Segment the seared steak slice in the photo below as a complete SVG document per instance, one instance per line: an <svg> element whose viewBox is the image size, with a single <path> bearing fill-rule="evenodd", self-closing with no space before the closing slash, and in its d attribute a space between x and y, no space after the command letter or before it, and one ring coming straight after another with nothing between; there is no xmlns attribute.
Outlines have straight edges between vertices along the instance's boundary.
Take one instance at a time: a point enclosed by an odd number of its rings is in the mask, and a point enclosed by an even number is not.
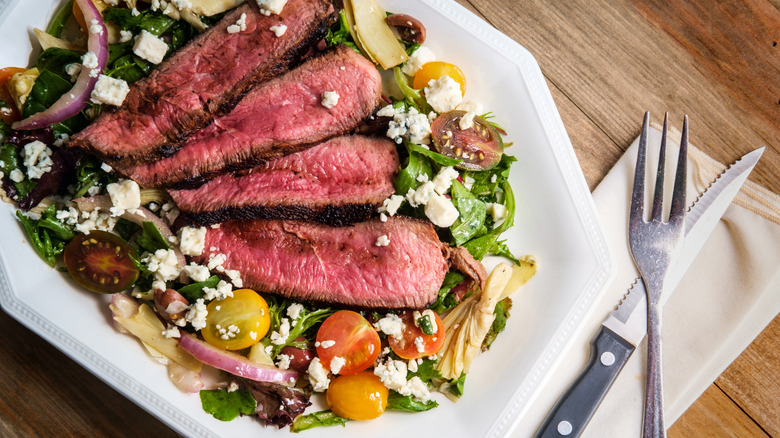
<svg viewBox="0 0 780 438"><path fill-rule="evenodd" d="M309 58L305 63L283 75L256 87L228 114L215 120L212 124L189 138L173 156L156 162L127 167L114 167L143 186L162 186L193 187L219 173L252 167L265 161L305 149L327 138L352 131L379 105L381 97L381 78L375 66L363 57L345 46L339 46L315 58ZM327 92L336 92L339 96L336 104L329 108L323 105L323 95Z"/></svg>
<svg viewBox="0 0 780 438"><path fill-rule="evenodd" d="M121 107L115 111L105 110L95 122L73 137L67 145L81 148L98 155L113 164L123 161L148 161L173 154L180 140L211 122L214 116L229 112L250 88L283 72L314 44L324 36L336 13L330 0L289 0L280 15L263 15L255 1L249 1L230 12L218 23L194 39L164 62L148 77L135 83ZM242 14L246 14L246 31L227 33L227 27L236 23ZM270 27L284 23L288 31L278 38Z"/></svg>
<svg viewBox="0 0 780 438"><path fill-rule="evenodd" d="M395 145L390 139L359 136L336 137L309 149L264 163L242 174L223 174L195 189L168 190L173 199L190 224L207 225L232 219L250 219L254 218L312 220L332 225L341 225L366 220L382 201L394 193L393 178L400 164Z"/></svg>
<svg viewBox="0 0 780 438"><path fill-rule="evenodd" d="M278 221L258 220L225 222L218 228L209 228L206 235L205 252L193 260L202 264L207 263L211 255L220 253L226 256L223 268L240 270L244 286L259 291L276 293L296 300L322 302L366 308L422 308L434 302L448 269L447 247L440 242L432 224L421 220L396 216L385 221L374 220L343 227L335 227L295 221ZM387 236L390 242L385 246L376 246L380 236Z"/></svg>

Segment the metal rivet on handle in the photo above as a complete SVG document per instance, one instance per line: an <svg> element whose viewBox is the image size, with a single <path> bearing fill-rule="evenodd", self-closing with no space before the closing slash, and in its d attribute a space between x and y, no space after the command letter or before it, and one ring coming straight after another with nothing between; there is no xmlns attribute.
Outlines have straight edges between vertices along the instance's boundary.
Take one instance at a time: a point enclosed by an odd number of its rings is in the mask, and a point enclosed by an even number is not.
<svg viewBox="0 0 780 438"><path fill-rule="evenodd" d="M600 360L602 364L606 366L610 366L614 364L616 359L613 353L606 351L608 352L604 352L600 357Z"/></svg>
<svg viewBox="0 0 780 438"><path fill-rule="evenodd" d="M557 430L560 435L565 436L566 436L572 433L573 429L573 428L570 422L564 420L560 422L559 422L557 426Z"/></svg>

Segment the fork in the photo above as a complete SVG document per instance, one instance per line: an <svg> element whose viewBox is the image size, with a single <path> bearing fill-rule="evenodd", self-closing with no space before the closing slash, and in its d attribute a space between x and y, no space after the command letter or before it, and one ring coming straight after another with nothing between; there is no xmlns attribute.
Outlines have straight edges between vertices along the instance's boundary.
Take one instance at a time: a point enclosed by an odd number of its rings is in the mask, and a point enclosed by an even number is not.
<svg viewBox="0 0 780 438"><path fill-rule="evenodd" d="M662 355L661 342L662 307L661 302L665 279L669 268L679 254L682 246L685 208L688 126L688 116L684 116L684 122L669 217L668 221L664 220L663 207L663 199L668 112L665 116L650 221L645 221L645 188L646 144L649 119L649 111L644 116L643 128L641 133L631 202L628 231L631 254L644 282L647 293L648 312L647 323L647 376L645 398L643 428L643 437L666 437L663 416Z"/></svg>

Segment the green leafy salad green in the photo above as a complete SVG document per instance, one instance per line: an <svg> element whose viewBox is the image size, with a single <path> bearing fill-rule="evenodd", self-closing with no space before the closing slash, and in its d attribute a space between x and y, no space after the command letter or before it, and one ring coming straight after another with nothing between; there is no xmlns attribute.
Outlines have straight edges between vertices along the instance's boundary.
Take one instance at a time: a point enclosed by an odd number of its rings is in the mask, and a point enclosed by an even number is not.
<svg viewBox="0 0 780 438"><path fill-rule="evenodd" d="M40 129L11 129L13 123L48 111L85 79L80 71L87 66L84 42L95 29L69 36L75 26L74 5L84 7L89 0L69 0L56 12L41 41L44 46L29 68L0 73L0 111L0 136L0 171L3 199L19 208L14 212L32 248L51 268L57 268L91 291L112 294L111 310L115 322L143 342L149 352L166 363L173 382L184 391L199 393L203 410L223 422L254 414L265 424L290 427L292 432L374 418L386 411L423 412L440 406L431 393L438 390L454 401L465 393L467 364L452 375L442 371L444 341L457 326L448 317L475 318L462 304L476 302L488 276L479 262L489 256L503 256L522 271L524 282L536 272L532 260L513 254L502 235L515 224L516 199L509 179L516 157L505 153L504 130L480 104L463 100L466 83L458 66L434 60L426 45L393 29L374 0L346 1L320 46L346 46L381 66L392 52L404 57L385 71L390 84L383 92L384 103L363 126L373 135L389 138L395 143L401 163L393 180L394 193L371 215L384 222L396 214L432 222L445 254L448 250L474 265L468 269L451 262L434 302L426 309L380 310L364 307L349 309L296 300L245 288L241 271L228 269L225 254L214 254L200 265L192 260L202 254L208 227L185 226L170 195L164 189L141 188L98 158L63 145L109 107L88 98L76 114ZM146 33L165 43L168 57L242 2L224 0L225 7L209 16L194 14L200 2L122 1L101 3L92 26L110 26L112 34L102 75L127 88L150 75L158 66L135 50L135 38ZM513 301L503 296L491 303L479 347L485 352L506 328ZM323 393L327 409L306 411L314 393ZM200 378L204 368L221 369L215 384ZM375 246L387 246L393 237L382 236ZM371 41L373 33L385 35L385 42ZM273 261L255 261L273 269ZM261 7L272 8L267 1L259 0ZM386 49L387 39L398 47Z"/></svg>

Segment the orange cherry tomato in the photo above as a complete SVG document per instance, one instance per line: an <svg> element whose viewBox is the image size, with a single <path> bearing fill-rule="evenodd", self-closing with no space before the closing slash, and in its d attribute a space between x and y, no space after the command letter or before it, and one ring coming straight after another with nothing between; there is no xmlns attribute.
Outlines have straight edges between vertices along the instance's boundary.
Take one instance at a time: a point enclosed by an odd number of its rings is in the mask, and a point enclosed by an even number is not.
<svg viewBox="0 0 780 438"><path fill-rule="evenodd" d="M372 365L378 356L381 347L379 335L369 322L358 313L350 310L341 310L328 317L319 328L316 339L317 343L317 354L323 366L332 371L332 361L338 357L337 361L342 363L336 374L347 375L353 375L365 370Z"/></svg>
<svg viewBox="0 0 780 438"><path fill-rule="evenodd" d="M87 27L85 21L83 13L77 2L74 2L72 7L74 19L75 19L82 30L87 31ZM101 0L92 0L92 2L96 7L101 14L104 10L108 8L109 6L105 1Z"/></svg>
<svg viewBox="0 0 780 438"><path fill-rule="evenodd" d="M388 402L389 390L381 382L379 378L369 371L365 371L352 375L339 376L332 381L326 393L326 400L331 410L338 416L355 420L367 420L379 417L385 410Z"/></svg>
<svg viewBox="0 0 780 438"><path fill-rule="evenodd" d="M211 301L207 307L206 327L200 330L205 341L212 345L228 350L239 350L250 347L258 342L265 336L269 329L271 320L269 309L265 300L253 290L247 289L234 290L232 297Z"/></svg>
<svg viewBox="0 0 780 438"><path fill-rule="evenodd" d="M445 330L443 322L439 315L434 312L420 312L418 319L425 317L432 328L435 326L434 334L426 334L423 330L423 324L415 321L415 311L405 311L399 315L403 322L405 327L401 336L388 336L388 343L391 349L400 357L406 359L416 359L433 355L437 353L441 348L445 339ZM429 321L432 314L434 321Z"/></svg>
<svg viewBox="0 0 780 438"><path fill-rule="evenodd" d="M466 81L465 76L460 68L453 64L440 61L435 61L424 64L415 75L413 81L413 88L417 89L421 89L427 86L431 80L435 80L443 76L449 76L454 80L460 84L462 94L465 95L466 87Z"/></svg>
<svg viewBox="0 0 780 438"><path fill-rule="evenodd" d="M12 96L7 88L7 84L13 76L14 74L26 71L26 69L17 67L8 67L0 69L0 102L0 118L7 123L10 124L21 119L21 115L16 106Z"/></svg>

